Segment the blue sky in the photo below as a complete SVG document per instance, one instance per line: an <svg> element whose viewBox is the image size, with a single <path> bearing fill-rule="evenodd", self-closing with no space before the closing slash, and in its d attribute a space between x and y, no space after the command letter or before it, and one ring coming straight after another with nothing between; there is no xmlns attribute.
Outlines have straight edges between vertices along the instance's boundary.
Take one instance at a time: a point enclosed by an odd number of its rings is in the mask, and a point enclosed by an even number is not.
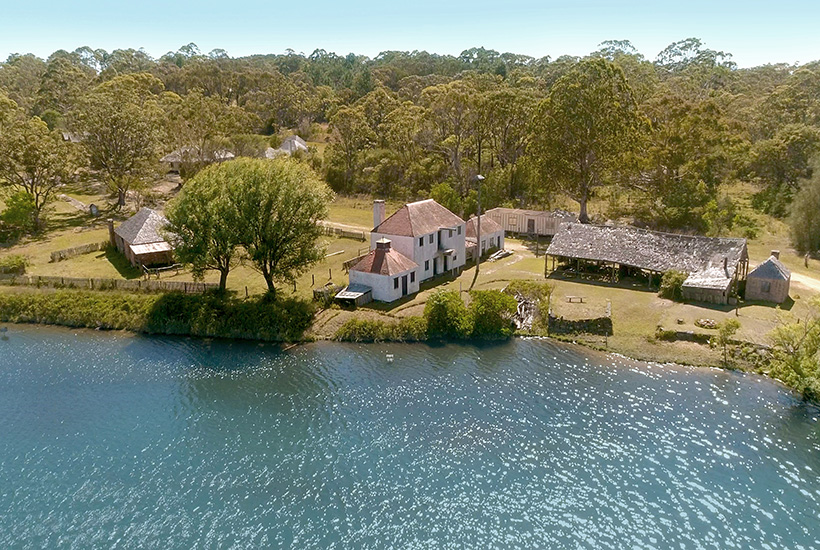
<svg viewBox="0 0 820 550"><path fill-rule="evenodd" d="M141 46L154 58L194 41L204 53L219 47L236 57L253 53L283 53L287 48L306 53L321 48L341 54L352 52L373 56L384 50L418 50L455 55L472 46L536 56L585 55L606 39L628 39L650 60L668 44L689 37L700 37L709 48L730 52L741 68L774 62L803 63L820 58L820 1L784 0L777 2L753 0L666 2L624 0L620 1L462 1L407 0L397 3L368 0L343 2L280 0L213 1L133 0L122 2L95 0L0 0L0 60L12 53L32 53L44 57L57 49L72 50L82 45L109 50Z"/></svg>

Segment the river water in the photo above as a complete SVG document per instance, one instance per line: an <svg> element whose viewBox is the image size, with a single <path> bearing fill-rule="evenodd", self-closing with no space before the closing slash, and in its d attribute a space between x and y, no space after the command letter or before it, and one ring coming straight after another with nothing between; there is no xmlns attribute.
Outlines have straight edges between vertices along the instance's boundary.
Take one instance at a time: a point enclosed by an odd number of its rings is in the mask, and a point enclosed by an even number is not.
<svg viewBox="0 0 820 550"><path fill-rule="evenodd" d="M646 364L586 352L538 340L520 340L497 346L355 345L313 344L282 351L273 346L12 326L0 344L0 548L688 548L820 548L820 412L764 378L716 370Z"/></svg>

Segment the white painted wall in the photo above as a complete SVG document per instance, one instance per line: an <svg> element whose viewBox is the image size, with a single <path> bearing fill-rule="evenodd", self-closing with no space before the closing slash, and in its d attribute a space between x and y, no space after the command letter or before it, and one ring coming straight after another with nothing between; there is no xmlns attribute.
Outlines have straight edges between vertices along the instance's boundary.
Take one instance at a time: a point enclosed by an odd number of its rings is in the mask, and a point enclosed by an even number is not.
<svg viewBox="0 0 820 550"><path fill-rule="evenodd" d="M448 270L459 268L465 264L466 260L465 240L466 234L466 225L462 224L452 230L444 229L440 230L441 238L441 244L439 244L439 231L422 236L423 243L419 244L420 237L414 237L398 236L375 232L371 233L370 249L375 249L377 240L384 238L391 240L391 247L412 260L418 265L420 279L423 281L433 277L434 269L434 261L438 262L438 275L442 274L444 270L444 260L440 250L454 248L454 260L448 260Z"/></svg>
<svg viewBox="0 0 820 550"><path fill-rule="evenodd" d="M372 288L372 295L374 300L386 302L391 302L402 298L402 285L401 278L407 275L408 285L408 295L419 292L420 279L417 268L412 270L407 271L395 276L391 276L353 270L349 271L349 280L350 284L360 284ZM416 272L414 279L411 283L411 273ZM395 279L398 279L398 286L396 287Z"/></svg>

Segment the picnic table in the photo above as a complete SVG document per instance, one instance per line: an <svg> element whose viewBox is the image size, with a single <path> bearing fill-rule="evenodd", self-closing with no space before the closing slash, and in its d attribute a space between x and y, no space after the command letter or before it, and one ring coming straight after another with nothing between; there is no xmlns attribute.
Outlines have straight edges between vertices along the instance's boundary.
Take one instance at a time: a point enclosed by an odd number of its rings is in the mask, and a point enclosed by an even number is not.
<svg viewBox="0 0 820 550"><path fill-rule="evenodd" d="M572 303L576 301L582 303L585 301L585 297L581 296L566 296L567 301L568 303Z"/></svg>

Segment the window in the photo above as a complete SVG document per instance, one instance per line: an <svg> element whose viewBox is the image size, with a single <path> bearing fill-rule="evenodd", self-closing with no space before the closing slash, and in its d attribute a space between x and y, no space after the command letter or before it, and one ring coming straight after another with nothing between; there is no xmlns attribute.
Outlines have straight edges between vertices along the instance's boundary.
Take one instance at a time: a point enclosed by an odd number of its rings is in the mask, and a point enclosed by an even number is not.
<svg viewBox="0 0 820 550"><path fill-rule="evenodd" d="M425 271L429 271L429 260L425 260L425 268L424 266Z"/></svg>
<svg viewBox="0 0 820 550"><path fill-rule="evenodd" d="M399 278L397 277L395 278L394 279L394 289L398 289L399 285Z"/></svg>
<svg viewBox="0 0 820 550"><path fill-rule="evenodd" d="M419 238L419 247L423 247L424 243L424 240L423 236Z"/></svg>
<svg viewBox="0 0 820 550"><path fill-rule="evenodd" d="M771 283L769 282L763 282L762 285L762 292L767 293L769 293L771 290Z"/></svg>
<svg viewBox="0 0 820 550"><path fill-rule="evenodd" d="M429 243L432 244L433 244L434 240L434 234L430 234L429 237Z"/></svg>
<svg viewBox="0 0 820 550"><path fill-rule="evenodd" d="M410 281L411 283L415 282L415 271L412 271L410 274Z"/></svg>
<svg viewBox="0 0 820 550"><path fill-rule="evenodd" d="M453 231L452 229L448 229L448 238L452 238L453 236Z"/></svg>
<svg viewBox="0 0 820 550"><path fill-rule="evenodd" d="M510 226L517 226L518 221L516 215L510 215L508 222Z"/></svg>
<svg viewBox="0 0 820 550"><path fill-rule="evenodd" d="M460 235L462 234L462 230L461 226L458 226L457 230L457 234Z"/></svg>
<svg viewBox="0 0 820 550"><path fill-rule="evenodd" d="M458 258L457 259L457 254L454 254L453 257L453 262L456 262Z"/></svg>

